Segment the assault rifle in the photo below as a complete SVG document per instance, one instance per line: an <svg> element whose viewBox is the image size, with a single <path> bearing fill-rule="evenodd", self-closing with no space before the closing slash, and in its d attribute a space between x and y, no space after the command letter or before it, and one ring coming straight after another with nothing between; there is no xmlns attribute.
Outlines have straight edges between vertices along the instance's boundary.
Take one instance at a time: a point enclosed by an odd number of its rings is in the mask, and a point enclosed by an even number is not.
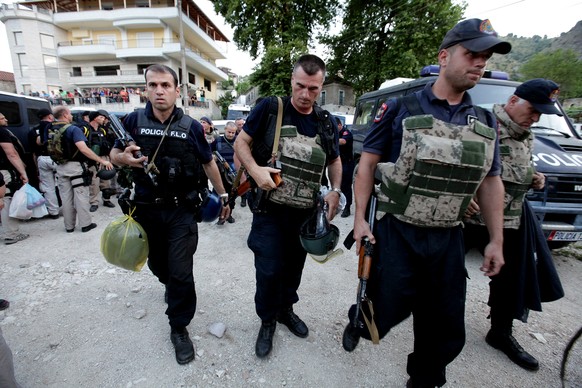
<svg viewBox="0 0 582 388"><path fill-rule="evenodd" d="M136 145L135 141L127 131L126 131L118 117L113 114L109 114L109 120L111 124L110 127L114 134L120 141L123 146L126 147L130 145ZM157 175L160 173L155 164L148 164L147 160L144 160L142 163L144 170L151 180L154 185L157 186ZM138 150L134 152L134 156L139 159L144 155Z"/></svg>
<svg viewBox="0 0 582 388"><path fill-rule="evenodd" d="M236 175L232 169L230 165L218 151L214 151L213 153L216 158L219 169L224 187L227 193L231 192L233 184L236 178Z"/></svg>
<svg viewBox="0 0 582 388"><path fill-rule="evenodd" d="M354 328L358 329L362 327L360 321L360 315L362 312L362 302L368 303L370 309L371 317L369 321L365 314L362 314L370 333L373 343L379 343L379 338L376 326L373 320L373 310L371 306L371 302L368 298L366 292L367 284L370 274L374 245L370 242L367 236L362 239L359 253L358 272L359 283L357 292L356 309L352 324ZM377 206L377 199L373 192L368 205L368 215L367 220L370 226L370 229L373 233ZM353 232L348 234L344 242L344 246L349 249L352 247L355 242Z"/></svg>

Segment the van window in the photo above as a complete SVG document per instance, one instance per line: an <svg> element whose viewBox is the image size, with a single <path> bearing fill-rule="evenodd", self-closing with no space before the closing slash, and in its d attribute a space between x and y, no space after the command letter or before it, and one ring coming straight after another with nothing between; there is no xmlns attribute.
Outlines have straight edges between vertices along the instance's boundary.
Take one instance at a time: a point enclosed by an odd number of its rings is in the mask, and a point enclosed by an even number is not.
<svg viewBox="0 0 582 388"><path fill-rule="evenodd" d="M19 104L15 102L7 101L0 101L0 113L4 114L10 126L19 126L23 125L20 112Z"/></svg>
<svg viewBox="0 0 582 388"><path fill-rule="evenodd" d="M359 114L356 116L356 120L354 125L360 125L365 126L372 122L375 113L374 109L375 105L375 100L367 100L365 101L361 101L358 105L358 110Z"/></svg>

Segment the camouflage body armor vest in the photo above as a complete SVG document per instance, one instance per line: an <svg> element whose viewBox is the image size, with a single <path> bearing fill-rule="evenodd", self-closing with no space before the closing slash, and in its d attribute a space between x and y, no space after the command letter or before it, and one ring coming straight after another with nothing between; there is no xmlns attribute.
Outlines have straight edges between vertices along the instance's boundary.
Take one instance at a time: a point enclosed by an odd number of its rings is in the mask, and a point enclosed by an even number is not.
<svg viewBox="0 0 582 388"><path fill-rule="evenodd" d="M431 115L420 115L407 117L403 122L402 145L399 156L395 163L378 163L378 170L382 181L378 195L378 218L387 213L393 214L401 221L424 227L452 227L460 224L467 206L490 169L493 161L495 144L495 130L475 119L470 125L455 125L435 118Z"/></svg>
<svg viewBox="0 0 582 388"><path fill-rule="evenodd" d="M322 176L326 166L326 155L318 140L319 134L315 137L309 137L298 133L295 126L283 125L281 129L277 160L281 161L281 173L284 184L270 193L269 201L297 208L310 208L314 206L317 195L320 189Z"/></svg>
<svg viewBox="0 0 582 388"><path fill-rule="evenodd" d="M501 177L505 187L504 206L504 228L508 228L515 229L519 228L524 198L532 182L534 170L531 162L533 146L533 136L529 129L522 128L511 120L501 105L494 105L493 110L499 125L499 141L500 156L502 164L502 172ZM474 224L485 225L484 220L479 216L474 216L466 222Z"/></svg>

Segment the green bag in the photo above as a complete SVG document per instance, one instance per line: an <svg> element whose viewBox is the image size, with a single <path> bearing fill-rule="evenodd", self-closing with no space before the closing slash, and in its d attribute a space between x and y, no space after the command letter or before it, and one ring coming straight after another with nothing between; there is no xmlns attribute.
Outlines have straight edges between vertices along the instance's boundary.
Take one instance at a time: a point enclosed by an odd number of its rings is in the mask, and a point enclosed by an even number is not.
<svg viewBox="0 0 582 388"><path fill-rule="evenodd" d="M101 237L101 251L107 262L125 269L139 272L144 265L147 259L149 251L148 239L145 231L140 224L129 215L123 215L110 223L105 229Z"/></svg>

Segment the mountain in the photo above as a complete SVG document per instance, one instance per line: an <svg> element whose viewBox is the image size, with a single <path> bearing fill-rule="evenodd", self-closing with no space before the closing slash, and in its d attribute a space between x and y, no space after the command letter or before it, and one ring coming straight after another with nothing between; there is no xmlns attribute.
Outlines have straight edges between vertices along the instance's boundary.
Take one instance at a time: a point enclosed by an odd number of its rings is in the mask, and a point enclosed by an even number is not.
<svg viewBox="0 0 582 388"><path fill-rule="evenodd" d="M511 43L512 47L511 52L505 55L494 55L490 60L487 67L491 70L498 70L508 72L511 80L520 80L519 73L519 69L522 64L526 62L534 55L542 51L554 51L558 49L570 49L574 50L582 55L582 19L569 31L556 38L548 38L546 36L521 37L511 34L501 38Z"/></svg>

